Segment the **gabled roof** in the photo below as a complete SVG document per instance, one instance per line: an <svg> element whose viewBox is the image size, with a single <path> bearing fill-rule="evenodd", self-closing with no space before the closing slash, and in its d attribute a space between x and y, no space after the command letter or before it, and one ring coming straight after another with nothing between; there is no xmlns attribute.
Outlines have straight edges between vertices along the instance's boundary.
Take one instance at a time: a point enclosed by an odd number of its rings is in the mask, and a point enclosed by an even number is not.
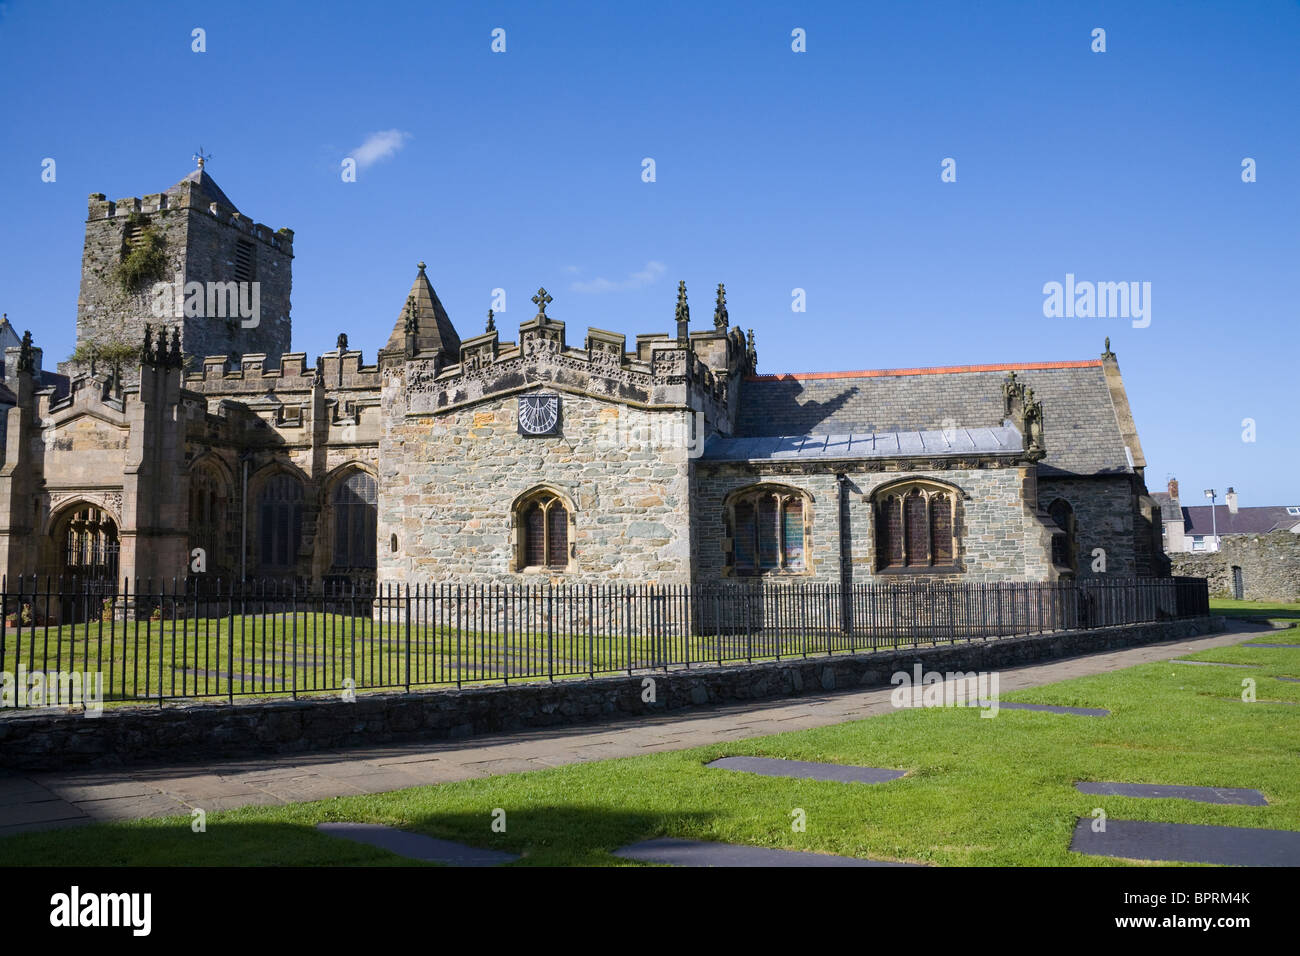
<svg viewBox="0 0 1300 956"><path fill-rule="evenodd" d="M237 208L204 169L199 168L189 174L167 191L168 195L177 192L182 183L189 182L194 183L210 202L218 202L232 210L238 212Z"/></svg>
<svg viewBox="0 0 1300 956"><path fill-rule="evenodd" d="M1300 523L1300 514L1290 514L1285 506L1240 507L1235 514L1230 513L1226 505L1213 505L1215 514L1211 516L1211 506L1190 506L1182 508L1185 535L1212 535L1217 527L1218 536L1240 534L1262 534L1278 530L1288 530Z"/></svg>
<svg viewBox="0 0 1300 956"><path fill-rule="evenodd" d="M449 362L459 362L461 340L430 282L425 272L425 263L421 261L418 265L418 271L407 300L403 305L385 349L400 351L405 348L405 332L408 310L407 303L413 300L417 322L415 352L443 352Z"/></svg>
<svg viewBox="0 0 1300 956"><path fill-rule="evenodd" d="M1130 449L1136 461L1131 464L1103 360L882 370L856 372L750 376L743 383L736 437L942 430L958 426L995 428L1002 425L1005 408L1002 384L1010 370L1035 391L1035 397L1042 402L1046 458L1040 465L1041 476L1129 474L1134 463L1141 466L1140 448Z"/></svg>
<svg viewBox="0 0 1300 956"><path fill-rule="evenodd" d="M1182 513L1178 500L1173 498L1168 492L1156 492L1149 495L1159 506L1161 513L1162 520L1166 522L1183 520Z"/></svg>

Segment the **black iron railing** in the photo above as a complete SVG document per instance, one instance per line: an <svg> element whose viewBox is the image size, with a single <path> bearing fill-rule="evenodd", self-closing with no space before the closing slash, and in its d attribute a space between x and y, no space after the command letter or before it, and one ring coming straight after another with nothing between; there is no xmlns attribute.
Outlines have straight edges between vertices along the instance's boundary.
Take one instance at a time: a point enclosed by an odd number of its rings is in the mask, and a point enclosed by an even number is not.
<svg viewBox="0 0 1300 956"><path fill-rule="evenodd" d="M166 585L25 579L0 585L5 614L0 627L0 671L91 672L101 675L106 702L327 693L451 684L546 680L707 664L840 654L1200 617L1209 614L1207 582L1200 578L1126 579L1073 582L929 583L910 580L850 586L754 582L683 586L577 584L553 586L339 584L312 588L289 582L226 584L193 580Z"/></svg>

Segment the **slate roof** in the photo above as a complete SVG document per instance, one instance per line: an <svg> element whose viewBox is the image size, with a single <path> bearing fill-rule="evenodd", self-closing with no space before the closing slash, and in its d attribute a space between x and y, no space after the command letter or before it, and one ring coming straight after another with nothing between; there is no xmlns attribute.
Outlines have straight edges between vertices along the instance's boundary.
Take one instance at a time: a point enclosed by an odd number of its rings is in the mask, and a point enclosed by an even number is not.
<svg viewBox="0 0 1300 956"><path fill-rule="evenodd" d="M191 182L196 184L209 200L218 202L232 210L237 212L238 210L234 203L229 199L206 171L202 169L196 169L167 191L170 194L176 191L182 182Z"/></svg>
<svg viewBox="0 0 1300 956"><path fill-rule="evenodd" d="M978 427L954 428L947 431L920 431L768 437L730 438L713 437L706 444L702 459L720 461L743 461L821 460L905 457L935 458L976 454L1018 454L1023 447L1023 438L1016 428L1010 426Z"/></svg>
<svg viewBox="0 0 1300 956"><path fill-rule="evenodd" d="M1174 499L1168 492L1157 492L1149 495L1160 507L1162 520L1166 522L1182 520L1182 510L1177 499Z"/></svg>
<svg viewBox="0 0 1300 956"><path fill-rule="evenodd" d="M994 428L1003 424L1004 403L1002 384L1009 370L1016 370L1017 378L1032 387L1043 406L1046 458L1040 465L1041 476L1123 474L1132 471L1101 359L1089 361L789 375L749 376L743 383L736 437L915 432L963 426Z"/></svg>
<svg viewBox="0 0 1300 956"><path fill-rule="evenodd" d="M1285 506L1240 507L1235 515L1230 513L1226 505L1220 504L1214 506L1215 516L1211 517L1211 506L1190 506L1182 508L1185 535L1212 535L1216 521L1218 536L1240 534L1262 534L1277 530L1288 530L1300 523L1300 515L1289 515Z"/></svg>

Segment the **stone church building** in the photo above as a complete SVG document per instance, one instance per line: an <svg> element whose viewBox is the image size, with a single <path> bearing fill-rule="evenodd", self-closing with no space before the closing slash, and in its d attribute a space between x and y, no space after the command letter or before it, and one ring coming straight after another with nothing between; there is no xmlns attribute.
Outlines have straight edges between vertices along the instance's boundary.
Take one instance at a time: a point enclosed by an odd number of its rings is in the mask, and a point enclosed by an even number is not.
<svg viewBox="0 0 1300 956"><path fill-rule="evenodd" d="M1050 581L1069 576L1165 574L1159 510L1144 486L1145 460L1114 353L1079 361L783 375L758 374L755 338L732 325L720 285L710 322L694 324L681 286L671 332L626 336L593 328L573 342L543 289L514 341L503 341L490 312L481 335L452 323L420 262L409 294L394 297L393 333L369 361L340 334L337 349L313 360L289 349L293 231L269 229L239 211L201 166L166 192L112 201L97 193L89 201L77 318L77 352L51 372L33 339L0 322L5 361L0 389L0 573L100 579L273 579L311 582L624 583L680 584L754 579L846 584L887 580Z"/></svg>

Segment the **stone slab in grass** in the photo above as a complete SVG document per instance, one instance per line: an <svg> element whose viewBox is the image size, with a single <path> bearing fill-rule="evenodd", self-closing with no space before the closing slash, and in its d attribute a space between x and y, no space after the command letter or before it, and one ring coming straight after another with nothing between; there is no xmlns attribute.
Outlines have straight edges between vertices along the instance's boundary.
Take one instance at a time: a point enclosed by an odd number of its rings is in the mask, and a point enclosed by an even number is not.
<svg viewBox="0 0 1300 956"><path fill-rule="evenodd" d="M1166 862L1191 862L1222 865L1261 866L1300 866L1300 832L1295 831L1107 819L1102 833L1092 831L1093 818L1080 818L1077 822L1070 848L1074 852L1089 855Z"/></svg>
<svg viewBox="0 0 1300 956"><path fill-rule="evenodd" d="M905 771L870 767L747 756L723 757L706 765L712 768L753 773L768 776L785 777L823 781L854 782L870 784L887 782L905 776Z"/></svg>
<svg viewBox="0 0 1300 956"><path fill-rule="evenodd" d="M700 867L867 867L914 866L918 864L887 862L812 852L784 850L753 846L668 838L659 838L619 848L613 855L626 859L679 866Z"/></svg>
<svg viewBox="0 0 1300 956"><path fill-rule="evenodd" d="M1280 677L1275 678L1281 681L1291 682L1295 682L1300 683L1300 678L1286 677Z"/></svg>
<svg viewBox="0 0 1300 956"><path fill-rule="evenodd" d="M997 705L999 709L1005 709L1039 711L1052 713L1102 717L1111 715L1109 710L1100 708L1089 708L1039 704L998 701ZM987 708L992 706L993 701L978 701L978 707Z"/></svg>
<svg viewBox="0 0 1300 956"><path fill-rule="evenodd" d="M413 833L384 825L361 823L319 823L315 828L331 836L355 841L386 850L403 857L455 866L474 867L494 866L519 859L518 855L487 849L483 849Z"/></svg>
<svg viewBox="0 0 1300 956"><path fill-rule="evenodd" d="M1204 666L1214 666L1234 668L1255 668L1260 665L1218 662L1198 661L1175 659L1171 662L1191 665Z"/></svg>
<svg viewBox="0 0 1300 956"><path fill-rule="evenodd" d="M1262 792L1254 789L1174 785L1163 785L1110 782L1079 782L1074 785L1078 791L1086 794L1160 799L1165 798L1185 799L1205 803L1233 805L1267 806L1267 801Z"/></svg>
<svg viewBox="0 0 1300 956"><path fill-rule="evenodd" d="M1245 643L1236 646L1243 648L1281 648L1296 649L1300 650L1300 644L1261 643Z"/></svg>

